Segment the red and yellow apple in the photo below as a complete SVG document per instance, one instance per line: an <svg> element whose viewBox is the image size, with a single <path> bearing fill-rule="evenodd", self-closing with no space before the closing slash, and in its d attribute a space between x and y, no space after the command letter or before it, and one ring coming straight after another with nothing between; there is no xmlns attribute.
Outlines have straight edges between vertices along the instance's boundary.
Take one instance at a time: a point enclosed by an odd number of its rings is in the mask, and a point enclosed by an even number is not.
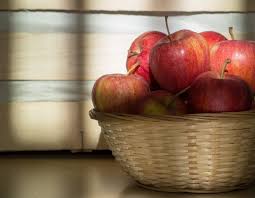
<svg viewBox="0 0 255 198"><path fill-rule="evenodd" d="M200 35L202 35L205 39L207 42L209 49L209 50L217 43L221 41L227 40L227 38L221 34L217 32L213 31L203 31L205 32L201 32Z"/></svg>
<svg viewBox="0 0 255 198"><path fill-rule="evenodd" d="M128 51L128 55L126 63L126 67L128 71L133 70L131 69L135 68L134 74L135 74L142 76L153 88L156 84L156 83L151 73L149 66L149 55L154 45L161 39L167 36L166 35L166 34L156 31L150 31L142 34L134 40L130 47Z"/></svg>
<svg viewBox="0 0 255 198"><path fill-rule="evenodd" d="M229 30L232 38L232 40L223 41L216 44L215 44L211 50L210 55L210 60L211 70L220 73L221 71L221 67L222 61L223 63L225 59L229 58L231 59L231 63L229 64L227 69L227 73L230 74L238 76L247 82L251 88L254 93L255 93L255 43L254 41L242 40L234 40L233 32L231 27Z"/></svg>
<svg viewBox="0 0 255 198"><path fill-rule="evenodd" d="M185 103L178 97L164 90L158 90L156 91L152 91L138 106L138 114L145 115L181 115L187 113L187 108Z"/></svg>
<svg viewBox="0 0 255 198"><path fill-rule="evenodd" d="M157 43L154 47L151 52L150 59L150 67L153 75L156 80L159 84L161 88L175 94L182 90L191 84L198 75L204 72L209 70L209 52L208 45L205 39L199 34L189 30L180 30L166 37Z"/></svg>
<svg viewBox="0 0 255 198"><path fill-rule="evenodd" d="M150 92L148 83L140 76L131 74L132 75L116 74L108 74L110 75L105 75L99 78L95 83L92 90L92 98L93 104L96 110L103 112L114 113L134 113L137 111L137 107L138 103L146 97Z"/></svg>

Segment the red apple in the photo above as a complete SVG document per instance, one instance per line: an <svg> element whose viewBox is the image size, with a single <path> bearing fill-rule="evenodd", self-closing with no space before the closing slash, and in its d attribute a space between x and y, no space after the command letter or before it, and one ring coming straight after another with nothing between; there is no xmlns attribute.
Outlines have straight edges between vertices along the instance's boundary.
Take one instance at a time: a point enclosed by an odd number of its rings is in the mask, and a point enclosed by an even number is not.
<svg viewBox="0 0 255 198"><path fill-rule="evenodd" d="M230 58L231 62L228 66L227 70L228 74L231 74L236 75L240 77L247 82L253 91L254 93L255 91L255 42L243 40L229 40L227 41L220 42L216 44L215 44L213 48L212 47L210 56L211 60L211 70L213 71L220 72L222 63L226 58Z"/></svg>
<svg viewBox="0 0 255 198"><path fill-rule="evenodd" d="M212 71L206 72L198 76L191 86L188 92L188 103L193 113L227 112L231 112L242 111L251 109L252 105L253 99L250 88L247 83L240 78L236 76L228 74L224 75L226 66L231 60L226 60L223 68L221 74Z"/></svg>
<svg viewBox="0 0 255 198"><path fill-rule="evenodd" d="M156 90L158 91L153 91L139 104L138 109L138 113L144 115L179 115L187 113L187 111L186 104L177 96L166 91L162 90Z"/></svg>
<svg viewBox="0 0 255 198"><path fill-rule="evenodd" d="M180 30L163 39L156 44L152 50L150 57L150 66L152 73L156 80L159 84L161 88L167 90L172 93L176 93L182 90L191 84L198 75L204 72L209 70L209 51L207 43L205 39L199 34L189 30Z"/></svg>
<svg viewBox="0 0 255 198"><path fill-rule="evenodd" d="M128 71L132 69L132 68L136 68L134 73L143 77L152 87L156 85L156 83L153 77L149 68L149 55L154 45L161 39L167 36L166 35L166 34L156 31L149 31L151 32L146 32L142 34L134 40L129 49L128 54L126 65L126 67Z"/></svg>
<svg viewBox="0 0 255 198"><path fill-rule="evenodd" d="M200 35L202 35L205 39L207 42L209 49L210 50L213 46L215 44L221 41L227 40L227 38L221 34L217 32L211 31L204 31L206 32L201 32Z"/></svg>
<svg viewBox="0 0 255 198"><path fill-rule="evenodd" d="M236 75L240 77L248 83L254 93L255 91L255 43L254 41L242 40L234 40L234 36L232 30L230 26L229 31L231 36L233 40L223 41L216 44L215 44L211 50L210 54L211 64L211 70L218 72L222 71L221 70L221 65L224 61L225 59L230 58L231 62L228 66L227 70L228 74Z"/></svg>
<svg viewBox="0 0 255 198"><path fill-rule="evenodd" d="M103 112L114 113L133 113L137 111L137 104L146 97L149 93L149 86L147 82L141 77L137 75L112 74L111 74L105 75L99 78L94 85L92 92L92 98L93 104L96 110Z"/></svg>

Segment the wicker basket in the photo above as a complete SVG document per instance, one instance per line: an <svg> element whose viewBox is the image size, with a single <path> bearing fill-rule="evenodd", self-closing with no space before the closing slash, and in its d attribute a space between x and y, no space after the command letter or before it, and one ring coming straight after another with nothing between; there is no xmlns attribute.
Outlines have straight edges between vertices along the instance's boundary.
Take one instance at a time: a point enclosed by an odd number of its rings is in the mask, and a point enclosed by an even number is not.
<svg viewBox="0 0 255 198"><path fill-rule="evenodd" d="M247 187L250 184L255 180L255 111L228 113L206 114L193 114L182 116L150 116L150 117L135 115L102 113L91 110L90 113L91 118L98 120L100 126L108 144L114 155L125 171L130 175L141 185L147 188L161 191L174 192L190 192L207 193L224 192Z"/></svg>

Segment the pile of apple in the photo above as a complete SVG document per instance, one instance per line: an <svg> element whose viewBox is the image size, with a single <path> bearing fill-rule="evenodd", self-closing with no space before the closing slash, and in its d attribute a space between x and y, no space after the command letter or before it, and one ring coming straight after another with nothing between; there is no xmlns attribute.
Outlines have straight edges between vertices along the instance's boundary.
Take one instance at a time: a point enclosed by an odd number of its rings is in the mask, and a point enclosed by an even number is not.
<svg viewBox="0 0 255 198"><path fill-rule="evenodd" d="M165 19L168 35L161 32L155 31L145 32L133 41L128 52L126 66L127 70L127 74L111 74L105 75L99 78L94 85L92 92L92 99L94 106L97 111L112 113L125 113L147 115L178 115L188 113L203 113L226 112L244 111L252 108L253 100L253 94L255 91L255 42L246 40L235 40L232 28L228 28L232 39L228 40L221 34L213 31L209 31L198 33L188 30L181 30L174 33L170 34L167 24L167 16Z"/></svg>

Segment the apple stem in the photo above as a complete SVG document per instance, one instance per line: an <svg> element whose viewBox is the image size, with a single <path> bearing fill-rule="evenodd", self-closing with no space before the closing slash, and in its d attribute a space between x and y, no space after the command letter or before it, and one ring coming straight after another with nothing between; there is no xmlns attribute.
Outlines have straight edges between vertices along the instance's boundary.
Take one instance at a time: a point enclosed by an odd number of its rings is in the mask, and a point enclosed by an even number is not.
<svg viewBox="0 0 255 198"><path fill-rule="evenodd" d="M179 96L188 90L191 86L189 86L185 88L176 94L175 93L175 97L178 97Z"/></svg>
<svg viewBox="0 0 255 198"><path fill-rule="evenodd" d="M138 55L139 55L139 53L134 51L129 51L128 54L129 54L128 58Z"/></svg>
<svg viewBox="0 0 255 198"><path fill-rule="evenodd" d="M142 48L142 43L141 45L142 40L140 40L137 45L137 49L138 48L136 52L139 54L140 52L141 54Z"/></svg>
<svg viewBox="0 0 255 198"><path fill-rule="evenodd" d="M141 43L140 44L141 41L136 45L137 49L135 51L129 50L128 51L129 56L127 57L129 58L133 56L139 55L140 54L142 50Z"/></svg>
<svg viewBox="0 0 255 198"><path fill-rule="evenodd" d="M140 66L140 62L138 60L136 63L132 65L130 69L128 71L127 75L133 74L138 67Z"/></svg>
<svg viewBox="0 0 255 198"><path fill-rule="evenodd" d="M189 86L180 91L176 94L175 94L173 98L169 103L167 106L171 105L176 99L178 97L182 94L184 93L189 89L190 89L191 86Z"/></svg>
<svg viewBox="0 0 255 198"><path fill-rule="evenodd" d="M169 35L171 35L168 24L168 16L165 16L165 22L168 34L168 37L170 41L172 41L171 38L171 36Z"/></svg>
<svg viewBox="0 0 255 198"><path fill-rule="evenodd" d="M224 75L226 71L226 68L229 63L231 63L231 61L229 58L225 60L223 65L222 68L220 78L223 79L224 79Z"/></svg>
<svg viewBox="0 0 255 198"><path fill-rule="evenodd" d="M235 39L233 31L233 27L229 27L229 33L231 37L232 40L236 40Z"/></svg>

